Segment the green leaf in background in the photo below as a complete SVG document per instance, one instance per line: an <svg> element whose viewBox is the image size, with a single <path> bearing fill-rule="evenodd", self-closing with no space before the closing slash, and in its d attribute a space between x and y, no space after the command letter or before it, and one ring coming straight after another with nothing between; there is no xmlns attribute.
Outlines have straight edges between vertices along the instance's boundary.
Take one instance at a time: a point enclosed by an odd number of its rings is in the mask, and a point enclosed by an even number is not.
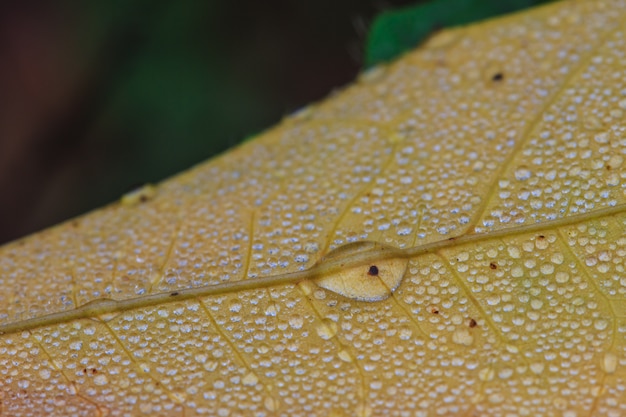
<svg viewBox="0 0 626 417"><path fill-rule="evenodd" d="M382 13L375 20L370 29L367 41L365 63L365 67L370 67L378 63L391 60L416 46L434 31L446 27L465 24L541 4L552 0L436 0Z"/></svg>

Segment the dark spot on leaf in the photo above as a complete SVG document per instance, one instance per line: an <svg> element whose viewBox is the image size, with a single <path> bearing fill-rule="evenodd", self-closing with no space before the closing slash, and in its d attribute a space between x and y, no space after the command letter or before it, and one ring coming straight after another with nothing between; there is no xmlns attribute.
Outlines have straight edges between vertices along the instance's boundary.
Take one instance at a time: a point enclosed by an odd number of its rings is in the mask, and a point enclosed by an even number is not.
<svg viewBox="0 0 626 417"><path fill-rule="evenodd" d="M368 271L368 275L373 276L378 276L379 272L379 270L377 266L373 265L372 267L371 265Z"/></svg>
<svg viewBox="0 0 626 417"><path fill-rule="evenodd" d="M540 235L539 234L538 239L543 240L541 239L545 239L545 236L544 235Z"/></svg>
<svg viewBox="0 0 626 417"><path fill-rule="evenodd" d="M492 261L489 265L490 269L494 270L497 269L497 264L496 264L493 262Z"/></svg>
<svg viewBox="0 0 626 417"><path fill-rule="evenodd" d="M501 72L496 72L492 77L492 81L502 81L504 78L504 74Z"/></svg>
<svg viewBox="0 0 626 417"><path fill-rule="evenodd" d="M435 306L431 306L430 310L432 314L439 314L439 311L437 307Z"/></svg>
<svg viewBox="0 0 626 417"><path fill-rule="evenodd" d="M179 294L180 293L176 291L171 293L170 292L170 296L178 296Z"/></svg>
<svg viewBox="0 0 626 417"><path fill-rule="evenodd" d="M477 326L477 322L472 318L471 317L468 324L470 328L473 328Z"/></svg>

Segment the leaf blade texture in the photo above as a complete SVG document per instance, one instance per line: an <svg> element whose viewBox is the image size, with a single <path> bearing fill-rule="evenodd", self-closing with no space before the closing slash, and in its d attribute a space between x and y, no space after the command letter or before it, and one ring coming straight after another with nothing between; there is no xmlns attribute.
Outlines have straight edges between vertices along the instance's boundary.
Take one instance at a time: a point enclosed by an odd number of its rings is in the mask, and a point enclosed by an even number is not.
<svg viewBox="0 0 626 417"><path fill-rule="evenodd" d="M485 415L522 414L604 415L624 413L626 328L624 262L626 199L624 195L625 39L626 4L616 1L568 1L477 25L443 32L398 62L366 72L354 86L289 118L253 141L153 188L146 188L109 207L1 248L0 368L3 415L365 415ZM382 292L368 301L348 288L381 277ZM402 274L398 287L385 273ZM43 317L55 318L44 325L28 324ZM63 320L77 310L83 315Z"/></svg>

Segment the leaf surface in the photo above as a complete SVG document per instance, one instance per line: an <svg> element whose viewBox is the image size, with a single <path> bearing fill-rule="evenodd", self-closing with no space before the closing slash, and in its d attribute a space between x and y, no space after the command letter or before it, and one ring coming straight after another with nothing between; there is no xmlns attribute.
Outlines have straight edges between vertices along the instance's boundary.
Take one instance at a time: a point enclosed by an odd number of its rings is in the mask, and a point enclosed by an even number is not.
<svg viewBox="0 0 626 417"><path fill-rule="evenodd" d="M298 113L251 142L156 187L142 189L113 205L0 249L0 408L6 416L270 415L554 415L577 416L625 414L626 378L626 278L625 113L626 109L625 2L583 0L560 3L473 26L441 32L418 50L391 65L370 70L357 83L328 100Z"/></svg>

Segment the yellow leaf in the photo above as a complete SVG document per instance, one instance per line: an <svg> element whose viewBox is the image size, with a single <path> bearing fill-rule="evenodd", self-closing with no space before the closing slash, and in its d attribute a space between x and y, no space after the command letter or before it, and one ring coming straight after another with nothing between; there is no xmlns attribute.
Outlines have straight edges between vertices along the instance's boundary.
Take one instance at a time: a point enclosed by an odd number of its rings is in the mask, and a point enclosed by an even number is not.
<svg viewBox="0 0 626 417"><path fill-rule="evenodd" d="M557 416L626 415L626 165L626 4L620 0L582 0L556 4L474 26L442 32L417 51L388 66L369 71L355 84L331 99L303 111L253 141L158 186L141 189L108 207L0 249L0 408L3 416L308 416L553 415Z"/></svg>

